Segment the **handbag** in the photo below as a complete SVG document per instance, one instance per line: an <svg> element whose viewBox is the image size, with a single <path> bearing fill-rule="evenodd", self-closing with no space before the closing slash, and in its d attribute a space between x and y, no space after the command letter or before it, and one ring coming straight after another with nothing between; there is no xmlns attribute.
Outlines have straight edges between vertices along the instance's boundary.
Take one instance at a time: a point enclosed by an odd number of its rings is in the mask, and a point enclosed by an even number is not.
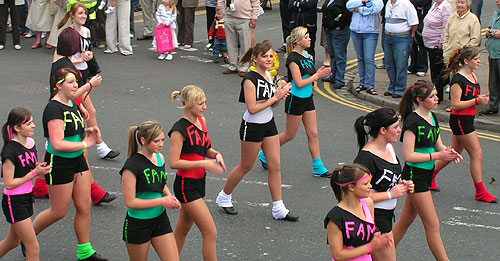
<svg viewBox="0 0 500 261"><path fill-rule="evenodd" d="M168 52L172 52L175 48L173 42L172 31L170 26L164 26L160 24L155 27L155 36L157 49L156 52L160 54Z"/></svg>

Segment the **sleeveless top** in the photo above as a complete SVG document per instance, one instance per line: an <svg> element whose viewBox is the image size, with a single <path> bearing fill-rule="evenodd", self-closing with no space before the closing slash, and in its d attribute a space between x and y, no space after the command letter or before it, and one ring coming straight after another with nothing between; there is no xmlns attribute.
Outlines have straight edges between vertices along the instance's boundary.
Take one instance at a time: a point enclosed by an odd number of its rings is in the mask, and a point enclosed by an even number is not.
<svg viewBox="0 0 500 261"><path fill-rule="evenodd" d="M367 244L372 240L373 236L377 229L374 223L372 215L366 203L365 199L360 199L365 217L365 221L338 206L336 206L329 212L324 220L324 227L327 228L329 221L332 221L342 232L344 248L355 248ZM350 260L355 261L372 261L371 254L367 254Z"/></svg>
<svg viewBox="0 0 500 261"><path fill-rule="evenodd" d="M476 82L472 82L460 73L456 73L452 78L449 85L451 86L456 83L459 85L462 90L462 93L460 99L461 101L465 101L477 98L480 94L481 91L480 86L474 73L471 74L475 81ZM465 115L476 116L476 105L471 107L460 110L452 110L451 114L456 115Z"/></svg>
<svg viewBox="0 0 500 261"><path fill-rule="evenodd" d="M288 78L291 82L292 87L291 90L291 94L297 97L302 98L307 98L311 97L312 93L313 83L306 86L300 88L296 86L295 81L294 81L289 67L290 63L294 63L298 65L302 79L308 78L316 72L316 68L312 56L308 55L304 50L303 53L306 57L296 52L292 52L287 58L286 62L286 66L288 70Z"/></svg>
<svg viewBox="0 0 500 261"><path fill-rule="evenodd" d="M84 51L89 51L91 47L91 38L89 37L85 37L81 35L80 36L80 46L81 44L80 50L82 50L71 57L74 59L79 59L81 56L81 52ZM87 62L83 61L85 62L77 63L76 62L75 67L79 70L87 70L88 68Z"/></svg>
<svg viewBox="0 0 500 261"><path fill-rule="evenodd" d="M208 135L206 127L204 122L202 118L198 116L198 120L200 121L202 129L201 130L194 124L185 118L182 118L176 122L172 128L168 133L168 136L171 137L171 134L174 130L180 132L184 138L181 152L180 159L193 161L204 160L207 154L207 152L211 147L211 141ZM205 168L195 168L197 169L183 170L177 169L177 175L187 178L200 179L204 178L206 174Z"/></svg>
<svg viewBox="0 0 500 261"><path fill-rule="evenodd" d="M241 87L239 99L239 102L245 103L244 88L244 82L249 79L255 87L256 93L256 102L259 103L264 102L274 96L276 91L276 87L274 83L270 82L261 75L254 71L252 71L247 73L241 83ZM267 123L273 118L273 114L272 107L268 105L268 107L256 113L252 114L249 113L248 108L245 112L243 116L243 120L252 123ZM268 79L272 79L271 75L267 70L266 75Z"/></svg>

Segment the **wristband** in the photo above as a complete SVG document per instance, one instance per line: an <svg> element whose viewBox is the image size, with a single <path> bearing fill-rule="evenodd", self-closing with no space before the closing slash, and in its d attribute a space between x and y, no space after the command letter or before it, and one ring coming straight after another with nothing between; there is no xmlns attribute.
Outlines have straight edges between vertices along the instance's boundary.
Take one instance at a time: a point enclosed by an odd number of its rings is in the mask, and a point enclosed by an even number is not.
<svg viewBox="0 0 500 261"><path fill-rule="evenodd" d="M389 190L388 192L387 190L388 200L391 200L392 198L392 196Z"/></svg>
<svg viewBox="0 0 500 261"><path fill-rule="evenodd" d="M90 88L93 88L93 86L89 80L88 83L90 86Z"/></svg>
<svg viewBox="0 0 500 261"><path fill-rule="evenodd" d="M33 178L36 178L37 175L36 174L32 168L30 171L31 175L32 173Z"/></svg>
<svg viewBox="0 0 500 261"><path fill-rule="evenodd" d="M372 249L370 245L370 243L367 243L366 245L368 249L370 255L372 253Z"/></svg>
<svg viewBox="0 0 500 261"><path fill-rule="evenodd" d="M475 105L478 105L478 98L475 98Z"/></svg>
<svg viewBox="0 0 500 261"><path fill-rule="evenodd" d="M429 161L432 161L432 153L429 153Z"/></svg>
<svg viewBox="0 0 500 261"><path fill-rule="evenodd" d="M82 141L82 142L84 146L84 150L83 148L84 152L87 148L87 143L84 141Z"/></svg>

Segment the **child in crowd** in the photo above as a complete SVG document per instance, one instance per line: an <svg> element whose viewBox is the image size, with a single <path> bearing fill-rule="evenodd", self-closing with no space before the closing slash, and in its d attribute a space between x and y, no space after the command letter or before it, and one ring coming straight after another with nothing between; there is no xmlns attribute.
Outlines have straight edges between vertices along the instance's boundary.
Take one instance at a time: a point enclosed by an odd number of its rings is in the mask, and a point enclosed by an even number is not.
<svg viewBox="0 0 500 261"><path fill-rule="evenodd" d="M227 65L228 61L228 58L226 42L226 38L224 26L224 18L221 9L217 7L216 9L216 13L215 17L208 34L209 38L209 42L213 40L213 59L214 63L218 63L219 54L222 53L224 60Z"/></svg>
<svg viewBox="0 0 500 261"><path fill-rule="evenodd" d="M107 14L108 14L112 13L115 9L116 4L116 0L111 0L111 4L110 4L105 12ZM100 3L99 7L98 8L99 10L103 10L107 3L106 4L106 0L102 0Z"/></svg>
<svg viewBox="0 0 500 261"><path fill-rule="evenodd" d="M277 53L273 51L273 62L271 66L268 70L270 73L272 77L276 77L278 75L279 63L279 59ZM250 67L249 66L249 71L253 71L255 68L255 64L254 61ZM272 47L272 42L269 40L264 40L263 43L268 44Z"/></svg>
<svg viewBox="0 0 500 261"><path fill-rule="evenodd" d="M177 12L175 1L173 0L162 0L157 10L156 14L156 18L157 22L163 26L170 26L171 30L173 48L177 48L178 46L175 29L176 29L176 19L178 11ZM158 60L172 60L173 58L172 51L167 53L162 53L158 56Z"/></svg>
<svg viewBox="0 0 500 261"><path fill-rule="evenodd" d="M18 246L21 241L23 242L26 250L26 260L39 260L39 247L30 217L33 213L32 186L32 179L38 176L43 176L49 173L52 166L44 162L39 164L35 142L32 138L35 126L31 112L23 108L15 108L10 111L7 121L3 126L1 131L4 143L1 154L2 162L2 174L4 185L2 204L2 208L7 221L10 225L9 231L5 239L0 242L0 259L10 250Z"/></svg>
<svg viewBox="0 0 500 261"><path fill-rule="evenodd" d="M165 208L177 209L181 206L179 202L170 192L166 185L167 177L165 170L165 158L161 153L165 137L163 127L156 121L147 121L138 126L130 127L128 134L128 158L120 172L122 184L124 201L128 209L123 228L123 239L126 244L130 260L147 260L151 243L161 260L179 260L176 243L167 213Z"/></svg>
<svg viewBox="0 0 500 261"><path fill-rule="evenodd" d="M377 229L373 220L374 206L373 200L369 196L371 187L371 175L368 169L358 164L347 164L342 167L335 169L330 180L330 184L338 201L338 205L331 209L324 220L324 225L327 230L327 241L330 246L330 251L334 260L343 260L372 261L371 255L373 251L378 251L392 246L394 242L389 234L380 235L380 232L374 233Z"/></svg>

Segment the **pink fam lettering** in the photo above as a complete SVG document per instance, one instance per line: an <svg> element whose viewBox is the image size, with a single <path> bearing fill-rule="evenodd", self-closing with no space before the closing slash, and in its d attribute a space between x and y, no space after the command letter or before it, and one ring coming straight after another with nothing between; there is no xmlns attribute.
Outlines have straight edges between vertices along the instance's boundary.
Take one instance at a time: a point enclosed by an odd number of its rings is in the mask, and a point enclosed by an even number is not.
<svg viewBox="0 0 500 261"><path fill-rule="evenodd" d="M38 163L37 157L35 152L25 152L23 156L23 154L18 155L18 157L22 165L22 167L24 167L31 162L31 163L36 164Z"/></svg>

